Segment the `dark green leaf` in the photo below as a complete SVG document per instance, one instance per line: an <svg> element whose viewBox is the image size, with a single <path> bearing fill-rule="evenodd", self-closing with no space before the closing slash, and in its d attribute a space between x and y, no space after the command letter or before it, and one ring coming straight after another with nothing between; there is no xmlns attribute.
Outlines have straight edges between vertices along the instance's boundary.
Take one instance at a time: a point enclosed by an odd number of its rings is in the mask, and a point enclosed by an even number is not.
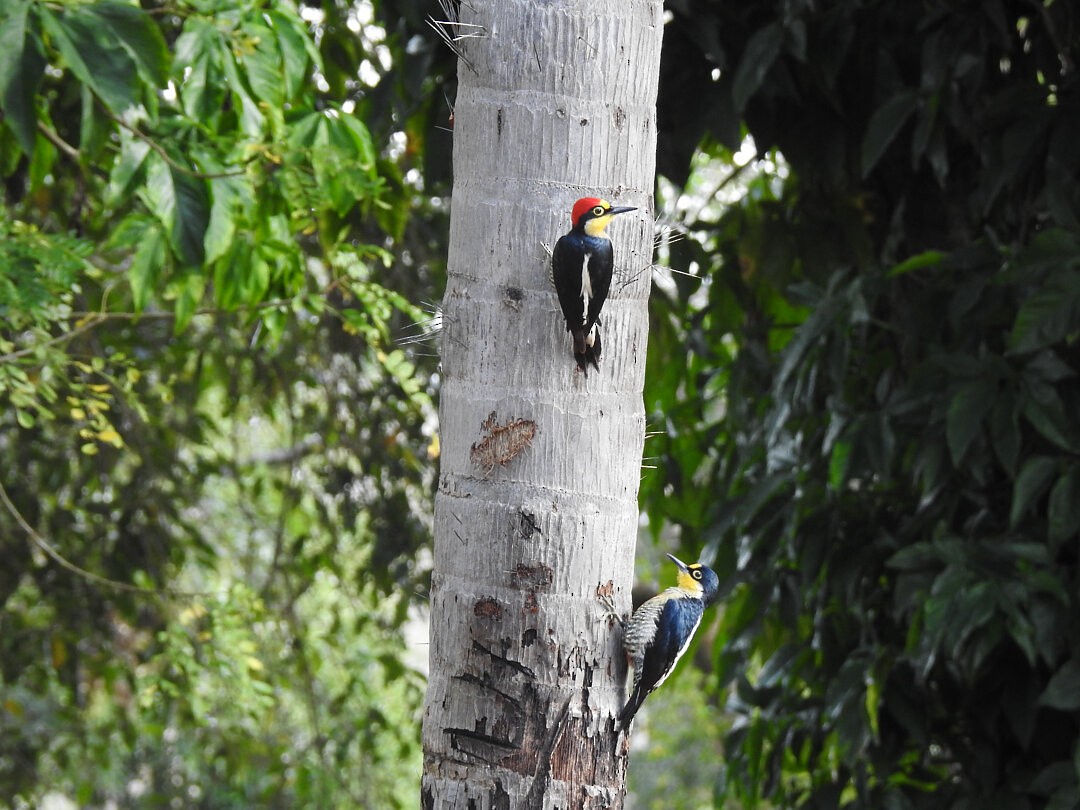
<svg viewBox="0 0 1080 810"><path fill-rule="evenodd" d="M887 560L886 564L891 568L903 571L915 571L940 568L942 564L942 554L935 544L927 542L922 542L910 545L900 550Z"/></svg>
<svg viewBox="0 0 1080 810"><path fill-rule="evenodd" d="M309 68L314 58L316 65L321 62L318 51L312 48L310 39L299 20L289 13L272 9L268 14L278 38L278 43L282 56L286 98L293 99L308 81Z"/></svg>
<svg viewBox="0 0 1080 810"><path fill-rule="evenodd" d="M266 26L250 24L246 27L245 34L248 39L240 56L240 63L246 72L247 81L255 97L274 108L280 108L284 102L285 94L281 58L277 45L277 38L272 30Z"/></svg>
<svg viewBox="0 0 1080 810"><path fill-rule="evenodd" d="M150 145L144 140L136 138L125 131L120 134L120 154L118 159L114 162L105 198L110 205L124 204L134 188L143 179L146 159L150 152Z"/></svg>
<svg viewBox="0 0 1080 810"><path fill-rule="evenodd" d="M142 237L136 247L129 272L129 280L132 288L133 306L137 313L142 312L156 289L157 281L161 274L166 258L166 242L160 227L152 225L143 230Z"/></svg>
<svg viewBox="0 0 1080 810"><path fill-rule="evenodd" d="M1060 477L1051 490L1048 507L1048 532L1050 542L1056 546L1076 534L1080 529L1080 469L1074 466L1064 475Z"/></svg>
<svg viewBox="0 0 1080 810"><path fill-rule="evenodd" d="M45 68L45 61L36 27L36 17L30 17L31 3L15 0L0 25L0 107L3 111L5 121L12 129L23 151L28 154L33 151L36 139L37 117L34 99Z"/></svg>
<svg viewBox="0 0 1080 810"><path fill-rule="evenodd" d="M204 182L168 164L156 154L150 157L147 184L142 196L153 214L165 226L171 246L184 263L191 266L201 265L204 255L204 238L209 215Z"/></svg>
<svg viewBox="0 0 1080 810"><path fill-rule="evenodd" d="M743 55L735 74L733 94L736 111L741 112L749 98L756 92L779 55L783 37L783 29L779 23L772 23L754 32L748 41Z"/></svg>
<svg viewBox="0 0 1080 810"><path fill-rule="evenodd" d="M87 164L94 164L109 138L113 133L111 123L96 101L90 88L86 85L81 85L81 101L82 113L81 117L79 143L80 159Z"/></svg>
<svg viewBox="0 0 1080 810"><path fill-rule="evenodd" d="M251 180L248 175L229 175L225 173L226 167L210 157L201 157L199 163L205 171L219 175L207 184L211 200L209 216L204 238L205 262L209 264L214 262L227 251L233 242L239 224L250 212L255 203Z"/></svg>
<svg viewBox="0 0 1080 810"><path fill-rule="evenodd" d="M175 68L183 71L183 80L179 89L184 111L197 120L206 122L209 126L220 115L224 99L228 91L222 66L223 59L231 59L231 55L224 49L219 31L209 21L196 16L185 23L184 30L176 43Z"/></svg>
<svg viewBox="0 0 1080 810"><path fill-rule="evenodd" d="M39 133L35 148L30 157L28 177L30 188L36 190L40 188L51 173L57 157L57 151L55 145Z"/></svg>
<svg viewBox="0 0 1080 810"><path fill-rule="evenodd" d="M178 335L183 332L194 315L202 299L206 281L205 277L200 272L187 272L169 284L168 292L175 296L174 311L175 315L174 324L174 334Z"/></svg>
<svg viewBox="0 0 1080 810"><path fill-rule="evenodd" d="M91 5L72 7L57 14L46 8L42 8L42 24L52 43L59 51L68 67L80 81L89 86L108 108L118 115L136 104L135 84L136 66L127 50L114 38L111 28L103 27L100 19L94 13Z"/></svg>
<svg viewBox="0 0 1080 810"><path fill-rule="evenodd" d="M1045 690L1040 696L1038 701L1039 705L1064 711L1074 711L1080 709L1080 662L1074 659L1067 662L1052 676Z"/></svg>
<svg viewBox="0 0 1080 810"><path fill-rule="evenodd" d="M1075 452L1080 450L1080 442L1077 438L1074 422L1066 413L1063 403L1056 389L1051 386L1043 384L1036 384L1032 381L1030 385L1033 392L1024 402L1022 414L1041 435L1062 449Z"/></svg>
<svg viewBox="0 0 1080 810"><path fill-rule="evenodd" d="M115 2L99 2L87 7L88 14L99 17L98 25L109 29L131 56L145 82L156 88L163 88L168 80L169 55L161 30L149 15L137 6Z"/></svg>
<svg viewBox="0 0 1080 810"><path fill-rule="evenodd" d="M1010 513L1010 525L1016 527L1035 500L1045 492L1057 470L1058 461L1055 457L1041 456L1036 456L1027 460L1015 482Z"/></svg>
<svg viewBox="0 0 1080 810"><path fill-rule="evenodd" d="M912 90L905 90L898 93L880 106L871 117L862 143L861 160L862 171L864 178L872 171L889 145L896 137L900 130L917 107L917 92Z"/></svg>
<svg viewBox="0 0 1080 810"><path fill-rule="evenodd" d="M1080 279L1075 278L1064 280L1030 296L1024 300L1009 336L1010 351L1018 353L1033 351L1060 342L1070 333L1080 328Z"/></svg>
<svg viewBox="0 0 1080 810"><path fill-rule="evenodd" d="M996 457L1010 476L1015 475L1016 465L1019 457L1020 439L1019 421L1015 405L1015 397L1010 393L1002 393L994 403L989 416L989 426L992 446Z"/></svg>
<svg viewBox="0 0 1080 810"><path fill-rule="evenodd" d="M984 419L996 401L997 383L990 379L975 379L961 385L951 399L947 416L946 435L953 464L958 467L970 444L979 433Z"/></svg>

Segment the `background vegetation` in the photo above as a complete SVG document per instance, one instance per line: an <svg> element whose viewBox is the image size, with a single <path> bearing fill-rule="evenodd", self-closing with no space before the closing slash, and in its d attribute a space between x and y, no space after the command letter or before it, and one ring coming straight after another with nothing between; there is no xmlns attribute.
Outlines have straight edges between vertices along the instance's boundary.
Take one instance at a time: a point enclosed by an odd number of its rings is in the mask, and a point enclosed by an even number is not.
<svg viewBox="0 0 1080 810"><path fill-rule="evenodd" d="M5 4L0 32L4 206L0 226L0 500L0 804L37 805L49 791L86 805L244 807L414 807L419 761L417 722L422 679L403 655L402 624L423 597L428 504L435 455L431 349L405 351L406 338L422 335L424 312L416 306L438 285L442 205L426 194L418 172L431 109L446 109L427 68L445 54L421 42L404 61L405 19L381 25L368 7L297 8L288 2L194 2L144 7L117 2L66 5L19 1Z"/></svg>
<svg viewBox="0 0 1080 810"><path fill-rule="evenodd" d="M441 11L419 1L298 7L286 2L62 3L16 0L0 11L0 398L0 793L11 806L34 806L50 791L92 806L414 806L419 763L417 714L421 687L401 631L412 607L424 604L428 502L438 449L433 401L437 378L423 310L441 289L454 59L423 18ZM1080 12L1064 0L951 3L669 1L660 107L660 206L688 235L663 247L662 260L692 277L657 269L646 400L652 428L641 501L655 532L714 562L726 589L697 653L706 694L681 740L669 714L642 728L659 758L694 745L718 776L685 792L695 806L1070 808L1079 803L1080 641L1076 629L1080 481L1076 336L1080 327ZM661 771L634 764L631 775L643 801L671 793Z"/></svg>
<svg viewBox="0 0 1080 810"><path fill-rule="evenodd" d="M1075 4L1014 2L905 4L793 1L761 4L673 2L665 46L695 54L666 64L661 120L670 123L661 165L669 178L682 183L692 148L721 157L739 148L744 132L778 170L754 179L737 203L688 216L689 238L671 246L671 265L699 267L705 283L676 276L671 293L656 296L647 405L664 432L649 445L660 474L647 479L642 501L654 523L678 522L688 545L704 540L725 583L712 674L733 717L718 796L790 807L940 808L1076 806L1080 705L1077 566L1078 331L1080 120L1080 19ZM686 91L712 103L687 104Z"/></svg>

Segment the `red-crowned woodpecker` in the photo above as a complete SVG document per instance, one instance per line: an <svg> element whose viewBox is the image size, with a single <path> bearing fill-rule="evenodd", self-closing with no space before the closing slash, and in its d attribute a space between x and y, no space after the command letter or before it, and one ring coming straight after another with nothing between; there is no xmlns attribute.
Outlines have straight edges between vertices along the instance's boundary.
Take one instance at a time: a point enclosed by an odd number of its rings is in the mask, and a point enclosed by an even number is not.
<svg viewBox="0 0 1080 810"><path fill-rule="evenodd" d="M601 351L601 342L598 329L600 312L607 298L613 274L613 248L605 230L615 215L636 210L634 207L613 207L607 201L593 197L578 199L571 211L572 230L556 242L552 257L553 278L567 329L572 335L575 359L579 368L587 374L587 368L590 363L597 369Z"/></svg>
<svg viewBox="0 0 1080 810"><path fill-rule="evenodd" d="M619 715L619 721L622 728L626 729L647 696L664 682L688 647L700 623L705 608L715 600L718 594L719 578L713 570L699 563L687 565L672 555L667 555L679 568L676 586L670 587L645 602L634 612L625 629L624 646L634 668L633 692Z"/></svg>

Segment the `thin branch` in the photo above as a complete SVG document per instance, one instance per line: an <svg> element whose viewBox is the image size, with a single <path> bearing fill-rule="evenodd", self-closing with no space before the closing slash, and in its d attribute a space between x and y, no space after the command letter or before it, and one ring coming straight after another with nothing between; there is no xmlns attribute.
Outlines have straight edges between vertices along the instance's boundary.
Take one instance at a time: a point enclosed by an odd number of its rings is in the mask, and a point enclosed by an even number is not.
<svg viewBox="0 0 1080 810"><path fill-rule="evenodd" d="M105 113L117 124L145 143L163 159L166 164L177 171L197 179L208 180L219 179L243 175L246 170L242 169L213 173L207 173L192 169L174 160L164 148L153 139L137 128L129 124L106 108ZM256 159L253 156L250 160Z"/></svg>
<svg viewBox="0 0 1080 810"><path fill-rule="evenodd" d="M200 592L176 590L168 587L158 588L147 588L115 580L99 575L80 567L63 556L33 528L12 502L4 486L0 482L0 500L17 523L39 549L63 568L76 575L93 583L124 592L152 595L167 595L176 597L193 598L213 596L212 592Z"/></svg>
<svg viewBox="0 0 1080 810"><path fill-rule="evenodd" d="M37 129L62 152L74 161L78 162L80 155L79 150L75 147L68 143L54 130L47 126L44 122L39 120L37 123Z"/></svg>
<svg viewBox="0 0 1080 810"><path fill-rule="evenodd" d="M89 330L97 325L99 321L88 321L68 331L47 340L22 349L16 350L0 356L0 363L6 362L17 359L32 354L40 349L70 340L77 335Z"/></svg>
<svg viewBox="0 0 1080 810"><path fill-rule="evenodd" d="M0 355L0 363L11 361L32 354L42 348L64 342L109 321L126 320L158 319L169 320L177 318L175 312L162 310L137 313L126 311L107 312L103 311L76 311L69 314L68 319L81 320L85 321L73 328L40 343ZM252 311L258 312L283 306L291 306L294 301L293 297L237 306L233 309L203 308L194 311L191 317L208 315L217 316ZM340 285L336 279L317 294L324 296Z"/></svg>

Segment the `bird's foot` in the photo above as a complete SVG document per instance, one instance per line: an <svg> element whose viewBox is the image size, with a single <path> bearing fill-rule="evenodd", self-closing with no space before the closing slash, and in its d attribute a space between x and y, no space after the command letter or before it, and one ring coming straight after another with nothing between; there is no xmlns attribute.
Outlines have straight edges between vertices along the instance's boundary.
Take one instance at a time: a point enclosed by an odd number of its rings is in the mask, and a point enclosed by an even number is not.
<svg viewBox="0 0 1080 810"><path fill-rule="evenodd" d="M626 619L619 614L615 601L614 594L614 584L610 581L597 586L596 593L597 600L603 609L603 614L599 619L608 623L609 628L613 628L617 623L621 629L625 630Z"/></svg>

